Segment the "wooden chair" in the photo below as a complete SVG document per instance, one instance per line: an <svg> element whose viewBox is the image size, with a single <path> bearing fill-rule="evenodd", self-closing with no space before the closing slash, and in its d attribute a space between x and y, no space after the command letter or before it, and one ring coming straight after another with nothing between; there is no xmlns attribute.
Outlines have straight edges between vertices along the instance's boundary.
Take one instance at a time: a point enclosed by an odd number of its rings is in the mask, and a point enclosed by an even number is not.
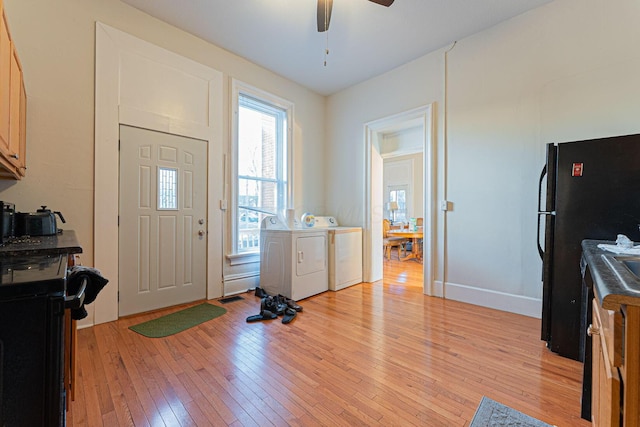
<svg viewBox="0 0 640 427"><path fill-rule="evenodd" d="M383 243L384 255L387 259L391 260L391 252L392 248L396 247L398 251L398 259L400 259L400 248L402 248L405 256L406 256L406 250L405 245L408 241L408 239L402 237L388 236L388 233L391 227L389 219L383 219Z"/></svg>
<svg viewBox="0 0 640 427"><path fill-rule="evenodd" d="M423 218L421 217L417 218L416 219L416 226L418 227L422 227L423 231L424 230L423 223ZM423 248L423 239L420 239L419 243L420 245L420 252L422 252Z"/></svg>
<svg viewBox="0 0 640 427"><path fill-rule="evenodd" d="M422 217L418 217L417 219L416 217L416 226L422 228L423 230L423 219ZM413 241L409 242L409 245L405 245L404 250L405 248L405 252L408 249L413 250ZM420 239L419 241L420 247L420 251L422 251L423 239Z"/></svg>

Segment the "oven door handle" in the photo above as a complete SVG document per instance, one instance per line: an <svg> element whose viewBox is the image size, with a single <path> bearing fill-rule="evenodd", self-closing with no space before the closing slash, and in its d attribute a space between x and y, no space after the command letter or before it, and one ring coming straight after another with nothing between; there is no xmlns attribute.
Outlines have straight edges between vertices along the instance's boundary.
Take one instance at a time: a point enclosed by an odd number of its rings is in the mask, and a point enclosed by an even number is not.
<svg viewBox="0 0 640 427"><path fill-rule="evenodd" d="M75 295L67 296L65 298L65 308L70 309L78 309L83 305L85 297L85 293L89 278L87 276L83 276L81 285L79 291Z"/></svg>

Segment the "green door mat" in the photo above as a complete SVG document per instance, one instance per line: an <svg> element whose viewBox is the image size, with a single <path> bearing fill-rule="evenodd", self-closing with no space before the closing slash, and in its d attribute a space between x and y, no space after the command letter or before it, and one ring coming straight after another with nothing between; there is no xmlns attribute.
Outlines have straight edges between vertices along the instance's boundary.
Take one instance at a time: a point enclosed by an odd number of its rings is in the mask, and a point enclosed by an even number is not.
<svg viewBox="0 0 640 427"><path fill-rule="evenodd" d="M155 338L166 337L183 331L197 325L225 314L228 311L224 308L207 303L204 303L179 311L136 325L131 326L128 328L146 337Z"/></svg>

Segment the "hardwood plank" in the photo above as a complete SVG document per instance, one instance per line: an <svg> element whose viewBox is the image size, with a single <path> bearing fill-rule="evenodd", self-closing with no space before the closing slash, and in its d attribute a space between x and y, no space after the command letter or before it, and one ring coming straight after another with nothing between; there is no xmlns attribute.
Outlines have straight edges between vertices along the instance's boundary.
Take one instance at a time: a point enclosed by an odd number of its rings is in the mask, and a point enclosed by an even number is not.
<svg viewBox="0 0 640 427"><path fill-rule="evenodd" d="M245 298L225 305L228 314L168 338L150 339L129 330L128 326L194 305L188 304L130 317L78 331L78 369L75 401L70 404L69 426L120 425L268 426L363 425L406 425L435 426L468 425L484 395L554 425L587 426L591 424L579 418L582 364L550 353L539 338L540 320L422 295L422 264L414 261L401 262L394 259L384 261L385 279L377 283L356 285L337 292L327 292L299 302L305 308L290 325L281 324L281 319L248 324L245 317L259 312L259 300L251 292L241 295Z"/></svg>

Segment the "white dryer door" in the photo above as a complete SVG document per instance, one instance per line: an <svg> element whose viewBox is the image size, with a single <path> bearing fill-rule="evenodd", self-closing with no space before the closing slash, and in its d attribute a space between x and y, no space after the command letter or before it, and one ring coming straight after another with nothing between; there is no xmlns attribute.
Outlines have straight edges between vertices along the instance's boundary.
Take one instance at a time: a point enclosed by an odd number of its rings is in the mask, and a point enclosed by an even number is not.
<svg viewBox="0 0 640 427"><path fill-rule="evenodd" d="M302 276L324 270L327 264L326 260L327 256L326 235L317 235L315 236L310 236L298 237L296 240L296 254L297 258L296 271L296 276Z"/></svg>

